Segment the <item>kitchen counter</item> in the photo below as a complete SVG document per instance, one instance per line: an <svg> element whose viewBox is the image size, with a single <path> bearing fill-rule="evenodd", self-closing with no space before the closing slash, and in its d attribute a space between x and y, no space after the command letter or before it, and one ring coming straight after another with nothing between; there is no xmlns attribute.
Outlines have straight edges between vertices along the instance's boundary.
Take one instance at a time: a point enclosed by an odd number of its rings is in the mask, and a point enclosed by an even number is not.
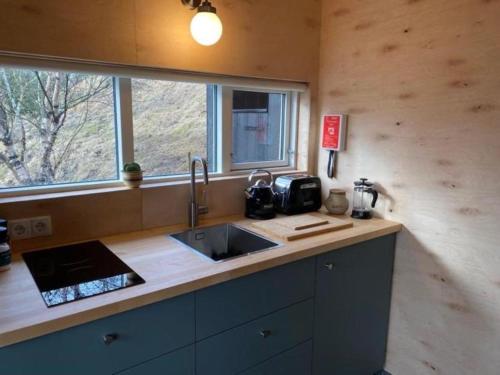
<svg viewBox="0 0 500 375"><path fill-rule="evenodd" d="M281 247L217 263L203 257L167 236L167 234L186 230L186 225L178 225L99 239L134 270L146 280L145 284L132 287L50 308L46 307L28 269L19 254L14 254L11 271L0 273L0 347L12 344L132 309L270 268L396 232L401 231L401 224L381 219L364 220L344 219L353 221L354 227L346 229L290 242L283 241L251 227L252 220L234 216L202 221L201 225L209 225L227 222L232 222L283 244Z"/></svg>

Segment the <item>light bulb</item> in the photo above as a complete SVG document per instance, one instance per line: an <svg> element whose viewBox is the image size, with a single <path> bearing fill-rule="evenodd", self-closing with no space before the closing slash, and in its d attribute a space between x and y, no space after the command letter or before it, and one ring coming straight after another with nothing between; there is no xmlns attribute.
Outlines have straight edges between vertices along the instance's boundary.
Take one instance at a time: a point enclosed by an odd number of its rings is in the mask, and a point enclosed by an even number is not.
<svg viewBox="0 0 500 375"><path fill-rule="evenodd" d="M219 18L215 13L211 12L203 11L199 11L193 18L190 25L191 33L193 37L198 43L203 45L208 46L212 45L218 42L222 35L223 28L221 22Z"/></svg>

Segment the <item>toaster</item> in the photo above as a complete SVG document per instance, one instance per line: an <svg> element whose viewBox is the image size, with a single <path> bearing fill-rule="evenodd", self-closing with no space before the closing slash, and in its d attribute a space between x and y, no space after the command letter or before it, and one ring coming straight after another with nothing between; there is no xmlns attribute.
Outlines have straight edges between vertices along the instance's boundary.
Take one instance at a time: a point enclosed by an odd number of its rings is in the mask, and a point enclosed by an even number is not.
<svg viewBox="0 0 500 375"><path fill-rule="evenodd" d="M316 211L322 206L321 193L321 181L319 177L302 174L288 175L278 177L275 181L274 186L275 195L274 202L276 211L289 215L298 214L307 212Z"/></svg>

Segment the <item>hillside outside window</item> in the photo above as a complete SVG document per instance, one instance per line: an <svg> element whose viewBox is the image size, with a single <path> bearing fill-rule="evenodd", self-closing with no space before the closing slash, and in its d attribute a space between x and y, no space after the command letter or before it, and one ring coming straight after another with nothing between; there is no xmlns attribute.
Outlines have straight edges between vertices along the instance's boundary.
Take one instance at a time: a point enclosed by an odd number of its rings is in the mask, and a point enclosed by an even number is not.
<svg viewBox="0 0 500 375"><path fill-rule="evenodd" d="M137 70L137 76L119 75L103 74L96 68L73 72L66 66L60 70L54 62L54 69L37 69L6 66L0 66L0 192L7 194L28 190L38 192L46 188L68 190L100 186L120 186L122 164L134 161L142 165L146 182L186 178L189 170L188 155L198 155L207 158L210 173L220 175L257 168L293 167L293 134L297 125L292 119L293 107L297 108L298 96L294 91L283 91L258 87L254 80L251 87L216 82L218 77L193 76L171 73L147 73Z"/></svg>

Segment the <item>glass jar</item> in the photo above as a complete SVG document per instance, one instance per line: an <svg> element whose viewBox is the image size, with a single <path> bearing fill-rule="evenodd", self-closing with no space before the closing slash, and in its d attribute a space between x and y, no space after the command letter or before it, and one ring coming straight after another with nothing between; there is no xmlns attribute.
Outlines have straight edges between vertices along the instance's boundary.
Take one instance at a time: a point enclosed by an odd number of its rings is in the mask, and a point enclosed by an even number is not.
<svg viewBox="0 0 500 375"><path fill-rule="evenodd" d="M8 235L7 228L5 227L0 227L0 271L5 271L9 269L10 269L11 259L11 249L8 240Z"/></svg>

